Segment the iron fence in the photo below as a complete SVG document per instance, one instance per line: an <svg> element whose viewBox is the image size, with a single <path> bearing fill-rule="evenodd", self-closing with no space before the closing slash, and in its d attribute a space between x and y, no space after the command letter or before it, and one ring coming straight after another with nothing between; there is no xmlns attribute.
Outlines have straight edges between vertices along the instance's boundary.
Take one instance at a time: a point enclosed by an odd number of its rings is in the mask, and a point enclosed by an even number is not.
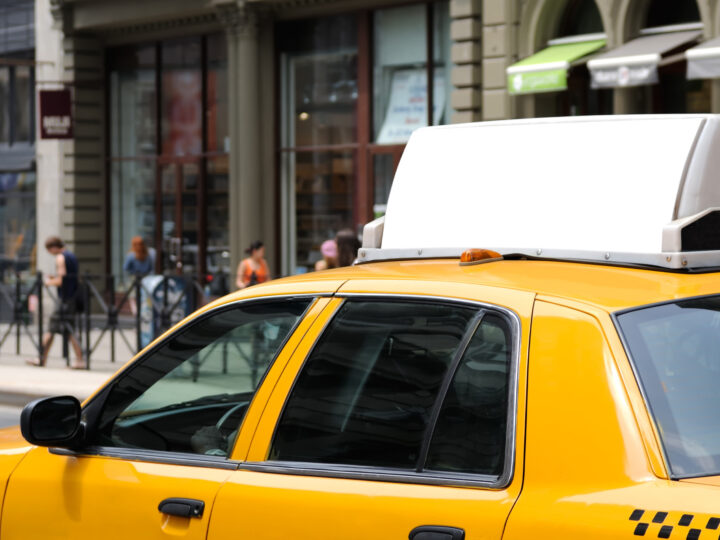
<svg viewBox="0 0 720 540"><path fill-rule="evenodd" d="M70 365L69 344L70 336L74 335L81 347L86 369L90 369L93 356L104 341L109 340L110 362L116 362L119 339L130 351L137 352L185 316L208 302L211 298L197 277L167 273L163 275L134 277L127 287L118 288L118 281L114 275L101 276L88 274L78 275L78 285L73 296L61 298L55 288L45 285L42 273L38 272L35 276L23 279L18 272L11 281L0 284L0 320L9 324L0 337L0 349L14 337L16 355L31 353L43 356L43 334L47 331L46 308L51 305L61 327L64 360ZM21 350L30 344L32 351ZM134 338L127 335L134 330Z"/></svg>

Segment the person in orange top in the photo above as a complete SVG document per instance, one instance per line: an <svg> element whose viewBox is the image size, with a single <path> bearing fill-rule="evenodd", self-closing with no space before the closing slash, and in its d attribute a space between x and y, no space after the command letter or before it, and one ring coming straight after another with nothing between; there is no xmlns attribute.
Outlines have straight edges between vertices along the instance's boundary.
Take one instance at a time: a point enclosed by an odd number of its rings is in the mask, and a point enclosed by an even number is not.
<svg viewBox="0 0 720 540"><path fill-rule="evenodd" d="M250 255L240 263L237 270L236 281L237 288L242 289L260 283L268 281L270 277L267 263L264 258L265 252L264 244L260 241L254 241L246 251Z"/></svg>

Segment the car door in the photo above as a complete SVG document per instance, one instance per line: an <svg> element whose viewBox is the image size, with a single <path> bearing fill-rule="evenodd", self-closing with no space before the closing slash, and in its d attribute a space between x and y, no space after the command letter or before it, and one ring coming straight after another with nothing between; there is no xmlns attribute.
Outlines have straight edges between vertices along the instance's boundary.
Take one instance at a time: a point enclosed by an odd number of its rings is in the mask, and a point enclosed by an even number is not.
<svg viewBox="0 0 720 540"><path fill-rule="evenodd" d="M13 473L8 484L0 532L2 540L63 538L88 539L169 538L205 539L213 501L221 484L227 479L238 463L228 457L236 439L243 439L243 431L253 432L254 406L261 410L265 406L253 397L266 384L272 387L304 334L330 300L308 296L293 296L254 299L230 303L208 311L173 332L122 372L82 410L87 426L87 444L79 450L34 448Z"/></svg>
<svg viewBox="0 0 720 540"><path fill-rule="evenodd" d="M252 441L246 459L217 493L208 539L231 538L315 540L346 539L499 539L522 482L526 347L533 295L515 291L487 290L483 303L477 301L478 289L460 284L445 284L442 297L426 297L424 291L437 289L437 284L402 282L347 283L334 300L338 305L328 322L318 320L297 350L270 398Z"/></svg>

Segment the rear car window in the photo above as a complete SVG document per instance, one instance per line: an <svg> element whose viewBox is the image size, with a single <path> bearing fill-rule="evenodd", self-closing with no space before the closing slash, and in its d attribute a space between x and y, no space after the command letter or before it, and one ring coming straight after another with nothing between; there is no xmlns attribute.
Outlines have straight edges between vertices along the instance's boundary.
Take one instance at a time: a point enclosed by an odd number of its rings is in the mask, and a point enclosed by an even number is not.
<svg viewBox="0 0 720 540"><path fill-rule="evenodd" d="M512 341L508 323L502 318L473 307L459 305L410 301L349 301L341 308L308 358L290 394L276 431L270 456L271 461L317 463L388 468L408 471L453 472L501 476L505 462Z"/></svg>
<svg viewBox="0 0 720 540"><path fill-rule="evenodd" d="M652 306L616 315L616 319L651 413L656 423L672 476L676 478L715 475L720 474L720 322L720 295L685 300Z"/></svg>

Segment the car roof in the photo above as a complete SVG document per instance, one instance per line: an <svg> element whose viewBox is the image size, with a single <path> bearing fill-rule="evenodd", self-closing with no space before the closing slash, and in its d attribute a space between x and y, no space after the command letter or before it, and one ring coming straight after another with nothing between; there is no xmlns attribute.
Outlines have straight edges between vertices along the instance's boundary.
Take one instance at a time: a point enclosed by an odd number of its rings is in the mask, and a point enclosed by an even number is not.
<svg viewBox="0 0 720 540"><path fill-rule="evenodd" d="M412 280L438 283L438 290L426 290L428 295L442 296L442 282L453 282L524 291L540 295L581 302L609 312L681 298L720 293L720 272L694 273L673 272L599 264L544 260L503 260L486 262L479 264L461 265L458 259L426 259L370 263L285 278L258 285L245 292L255 295L280 294L284 291L329 293L335 291L346 280Z"/></svg>

